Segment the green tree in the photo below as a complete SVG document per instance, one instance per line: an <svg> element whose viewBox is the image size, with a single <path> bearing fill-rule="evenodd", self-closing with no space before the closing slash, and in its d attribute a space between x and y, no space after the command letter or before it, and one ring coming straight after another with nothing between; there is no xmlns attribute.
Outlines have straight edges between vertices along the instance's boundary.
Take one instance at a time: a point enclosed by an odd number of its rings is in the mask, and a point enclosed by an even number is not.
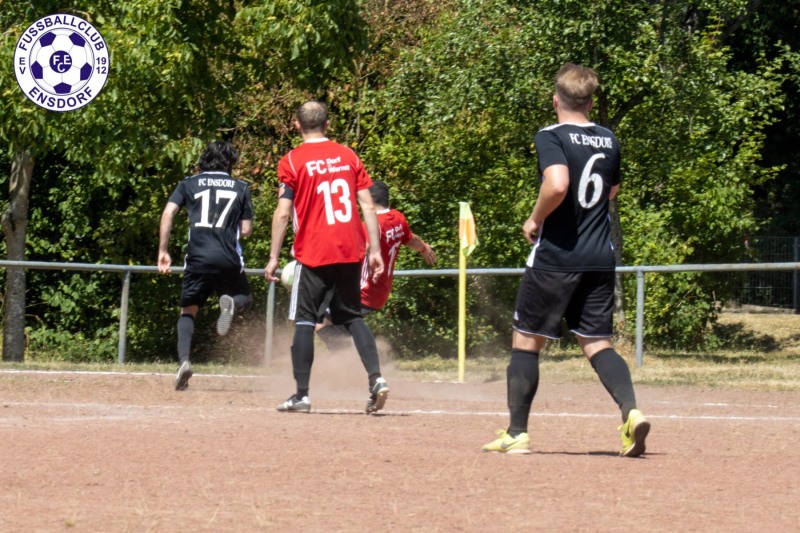
<svg viewBox="0 0 800 533"><path fill-rule="evenodd" d="M142 2L113 6L104 2L74 2L67 6L44 2L35 5L17 4L17 9L4 10L3 51L8 63L21 32L35 20L52 12L71 12L88 18L102 33L111 52L112 73L103 92L88 106L69 113L54 113L35 107L17 88L11 72L3 71L0 83L4 95L0 135L15 161L11 168L9 202L4 221L8 259L24 259L26 252L29 196L35 161L64 161L73 182L64 179L57 187L79 186L73 199L61 208L71 224L80 224L81 218L69 218L86 209L81 203L93 198L102 199L102 216L83 220L83 227L63 227L62 239L69 239L70 228L93 246L79 255L62 250L67 258L100 261L140 258L141 245L131 247L138 235L121 228L154 226L135 206L143 206L151 213L156 198L163 197L163 183L146 177L187 168L202 141L192 134L194 124L203 124L213 106L197 106L192 97L209 79L205 53L216 38L221 39L222 29L213 30L212 20L224 19L224 13L205 12L208 34L190 41L175 28L184 24L199 36L202 26L178 11L181 1L169 2ZM22 360L24 352L23 328L26 305L24 271L7 271L3 351L5 359ZM70 308L69 298L61 294L58 302ZM52 168L43 167L41 172L53 175ZM97 204L88 207L97 211Z"/></svg>
<svg viewBox="0 0 800 533"><path fill-rule="evenodd" d="M112 71L104 91L85 108L65 114L51 113L38 108L21 94L10 70L0 71L0 136L10 160L9 197L3 220L7 258L22 259L30 252L49 260L153 264L157 240L158 215L176 181L189 172L205 143L218 137L234 138L246 131L254 114L244 106L253 101L240 98L242 92L293 84L312 86L348 60L350 52L357 49L362 27L352 1L323 2L309 1L218 3L205 0L143 0L125 3L101 1L39 2L34 5L0 0L3 45L1 55L9 65L17 38L30 23L52 12L66 12L85 17L101 31L111 52ZM4 359L22 360L24 352L23 328L27 311L43 320L43 326L81 336L112 335L119 285L93 276L36 275L47 282L33 301L50 311L37 311L26 306L26 279L24 270L8 270L4 306ZM165 297L166 278L155 278L135 284L133 304L142 306L129 330L129 341L160 351L172 342L161 326L174 310L175 297ZM82 319L89 305L105 311L93 328ZM28 221L31 185L38 185L35 196L44 203L33 207L34 220ZM257 175L244 166L248 180Z"/></svg>
<svg viewBox="0 0 800 533"><path fill-rule="evenodd" d="M797 55L790 24L798 2L731 0L689 4L556 1L541 2L452 0L361 0L300 0L216 2L193 0L84 1L23 3L0 0L1 57L10 65L16 38L36 18L59 11L86 17L102 31L112 53L112 74L103 93L86 108L66 114L47 113L24 99L9 69L0 70L0 138L2 144L0 184L9 184L9 198L3 204L4 250L8 258L153 264L159 212L176 181L188 171L207 140L232 137L242 149L239 176L252 182L259 221L266 221L274 206L277 160L299 140L290 129L291 114L302 100L313 97L328 101L333 115L332 136L360 151L371 173L392 185L394 205L407 213L414 230L435 246L443 268L456 266L457 200L471 202L482 244L470 258L471 267L520 266L528 250L518 229L534 202L539 179L532 143L535 130L555 120L550 107L553 75L565 60L595 66L603 80L594 119L615 129L623 144L625 168L618 212L624 229L623 265L737 260L743 233L757 231L753 189L779 200L785 191L772 178L783 159L760 160L765 134L782 102L781 86L796 89ZM32 272L27 287L24 271L8 270L4 306L4 358L22 359L24 316L29 315L29 340L66 344L100 343L100 350L113 351L120 281L109 276ZM455 279L401 279L375 330L391 336L403 354L431 353L455 354ZM715 281L689 274L648 278L647 335L655 343L698 343L714 313ZM129 339L137 358L172 352L172 339L162 325L173 323L176 283L167 277L134 278ZM505 341L516 278L470 280L472 345ZM246 251L249 266L262 266L268 244L268 223L259 223ZM420 268L417 256L403 254L397 268Z"/></svg>
<svg viewBox="0 0 800 533"><path fill-rule="evenodd" d="M457 199L471 202L482 244L470 258L474 266L521 266L528 249L518 232L535 199L538 179L531 143L535 130L555 120L550 106L554 73L566 61L587 64L597 69L603 82L595 109L595 120L615 129L624 147L624 183L618 206L625 238L623 264L702 262L726 261L739 252L742 232L756 227L751 189L774 175L774 169L758 166L765 127L770 124L782 97L780 90L782 57L761 60L752 72L729 70L730 53L722 37L727 28L748 12L748 2L702 3L702 18L695 17L685 6L667 2L630 3L538 2L534 7L527 3L496 0L488 2L455 2L454 9L429 30L419 46L405 53L377 99L384 128L369 141L368 154L403 194L401 205L412 211L418 230L433 241L445 266L455 266L457 254L454 236ZM712 313L712 286L702 279L673 277L653 281L647 310L650 340L667 343L680 332L680 340L698 342ZM439 305L439 312L404 326L403 320L391 325L399 329L414 327L447 341L437 348L452 351L454 312ZM445 284L397 293L396 302L410 309L422 300L447 301L453 289ZM504 313L501 331L491 321L472 324L474 343L507 335L508 315ZM473 284L499 284L471 294L500 296L506 310L514 299L507 279ZM473 298L472 309L491 307L491 301Z"/></svg>
<svg viewBox="0 0 800 533"><path fill-rule="evenodd" d="M781 72L787 76L782 87L785 94L784 105L777 115L778 121L766 129L763 166L781 168L777 176L756 189L757 213L759 219L769 223L761 230L771 234L795 236L800 234L800 219L797 215L796 205L800 200L800 160L795 155L795 148L800 142L800 33L798 26L800 19L800 2L796 0L763 0L751 17L743 21L740 30L730 35L728 40L733 54L731 64L738 70L755 71L762 58L787 57Z"/></svg>

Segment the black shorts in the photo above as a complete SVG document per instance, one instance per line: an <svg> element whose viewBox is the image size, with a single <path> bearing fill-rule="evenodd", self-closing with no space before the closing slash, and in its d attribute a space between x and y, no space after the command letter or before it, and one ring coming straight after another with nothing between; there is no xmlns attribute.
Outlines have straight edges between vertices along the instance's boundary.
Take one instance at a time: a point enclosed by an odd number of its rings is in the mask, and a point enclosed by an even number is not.
<svg viewBox="0 0 800 533"><path fill-rule="evenodd" d="M360 285L362 262L326 265L319 267L309 267L298 263L295 272L290 301L289 318L298 324L313 325L321 323L328 310L332 324L347 324L361 317Z"/></svg>
<svg viewBox="0 0 800 533"><path fill-rule="evenodd" d="M365 306L362 302L360 314L363 318L370 314L378 310ZM325 313L324 318L331 322L332 322L331 314L328 308Z"/></svg>
<svg viewBox="0 0 800 533"><path fill-rule="evenodd" d="M213 273L206 273L184 272L180 306L185 307L195 305L202 308L214 290L219 297L224 294L231 295L250 295L250 287L245 273L239 269Z"/></svg>
<svg viewBox="0 0 800 533"><path fill-rule="evenodd" d="M606 338L611 336L613 331L613 314L615 273L611 271L573 273L548 271L527 267L519 287L515 308L513 326L516 331L557 339L562 337L562 318L566 320L568 329L581 337L598 338Z"/></svg>

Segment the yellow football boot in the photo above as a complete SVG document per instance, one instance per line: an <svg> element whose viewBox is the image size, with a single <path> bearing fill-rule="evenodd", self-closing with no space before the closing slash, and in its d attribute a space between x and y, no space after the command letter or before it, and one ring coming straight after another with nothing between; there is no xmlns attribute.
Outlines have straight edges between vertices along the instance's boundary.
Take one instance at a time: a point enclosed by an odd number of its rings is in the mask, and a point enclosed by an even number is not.
<svg viewBox="0 0 800 533"><path fill-rule="evenodd" d="M623 425L618 428L621 432L622 448L619 456L626 457L637 457L643 454L646 448L645 441L650 429L650 424L645 417L642 412L637 409L633 409L629 413L627 420Z"/></svg>
<svg viewBox="0 0 800 533"><path fill-rule="evenodd" d="M530 454L530 441L528 433L522 433L515 437L510 436L505 429L501 429L496 432L498 438L482 447L482 451L487 452L494 452L512 454Z"/></svg>

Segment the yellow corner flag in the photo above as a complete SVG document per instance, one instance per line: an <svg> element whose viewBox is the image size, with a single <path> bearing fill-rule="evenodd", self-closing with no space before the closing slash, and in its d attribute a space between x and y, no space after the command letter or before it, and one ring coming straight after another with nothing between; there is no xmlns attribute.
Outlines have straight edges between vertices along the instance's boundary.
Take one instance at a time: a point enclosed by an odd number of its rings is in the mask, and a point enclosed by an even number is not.
<svg viewBox="0 0 800 533"><path fill-rule="evenodd" d="M459 202L460 211L459 216L459 237L460 241L459 266L459 305L458 328L458 381L463 383L464 377L466 350L466 259L478 244L475 223L469 204L465 202Z"/></svg>
<svg viewBox="0 0 800 533"><path fill-rule="evenodd" d="M460 211L459 216L459 227L460 249L465 256L469 256L478 243L476 231L475 222L469 204L465 202L459 202Z"/></svg>

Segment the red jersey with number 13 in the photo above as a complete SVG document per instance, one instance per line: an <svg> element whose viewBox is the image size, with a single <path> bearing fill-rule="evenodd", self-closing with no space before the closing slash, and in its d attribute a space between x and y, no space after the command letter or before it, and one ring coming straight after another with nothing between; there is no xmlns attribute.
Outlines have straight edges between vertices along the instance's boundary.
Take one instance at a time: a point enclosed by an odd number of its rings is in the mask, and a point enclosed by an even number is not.
<svg viewBox="0 0 800 533"><path fill-rule="evenodd" d="M349 148L324 138L308 140L284 156L278 164L278 179L293 191L293 225L296 236L293 247L294 256L301 264L314 267L340 263L355 263L363 259L366 248L357 198L358 191L368 188L373 184L359 157Z"/></svg>

